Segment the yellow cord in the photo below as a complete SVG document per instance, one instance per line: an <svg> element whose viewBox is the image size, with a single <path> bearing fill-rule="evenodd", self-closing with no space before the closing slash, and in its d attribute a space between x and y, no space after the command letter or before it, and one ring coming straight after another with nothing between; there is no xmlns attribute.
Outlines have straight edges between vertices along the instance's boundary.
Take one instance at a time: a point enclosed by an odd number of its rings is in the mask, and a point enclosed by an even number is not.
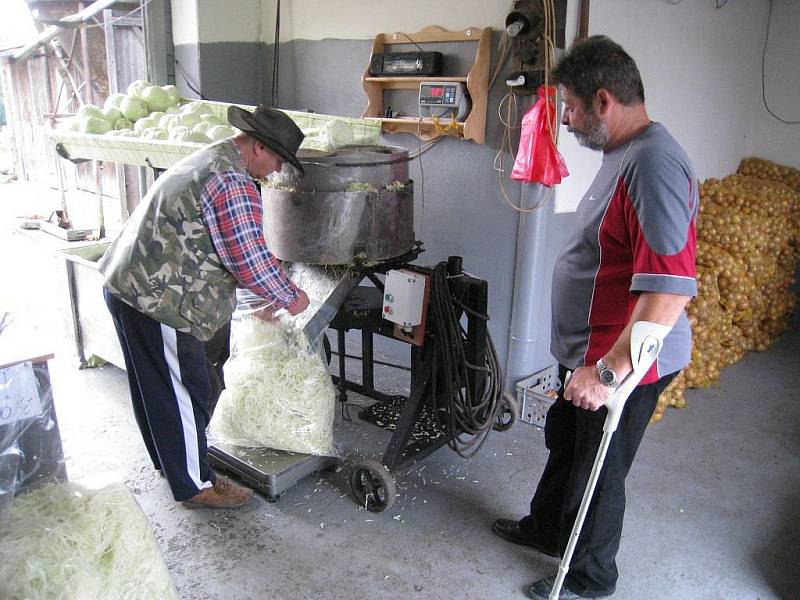
<svg viewBox="0 0 800 600"><path fill-rule="evenodd" d="M448 135L451 133L458 134L459 130L459 125L455 118L455 114L454 110L451 114L451 118L449 122L441 121L436 116L432 116L431 120L433 124L435 133L440 136Z"/></svg>

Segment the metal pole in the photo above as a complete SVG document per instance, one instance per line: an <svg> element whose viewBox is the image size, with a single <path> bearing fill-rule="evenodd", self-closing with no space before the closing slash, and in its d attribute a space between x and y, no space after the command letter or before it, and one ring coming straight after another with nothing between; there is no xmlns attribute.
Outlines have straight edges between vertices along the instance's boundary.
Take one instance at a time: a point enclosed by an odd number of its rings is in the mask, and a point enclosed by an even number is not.
<svg viewBox="0 0 800 600"><path fill-rule="evenodd" d="M550 326L550 312L551 264L547 262L549 247L552 242L554 212L548 187L537 185L523 185L519 196L521 206L526 209L544 203L538 211L519 214L516 256L514 272L513 298L506 369L505 387L510 390L522 378L551 364L553 359L549 352Z"/></svg>

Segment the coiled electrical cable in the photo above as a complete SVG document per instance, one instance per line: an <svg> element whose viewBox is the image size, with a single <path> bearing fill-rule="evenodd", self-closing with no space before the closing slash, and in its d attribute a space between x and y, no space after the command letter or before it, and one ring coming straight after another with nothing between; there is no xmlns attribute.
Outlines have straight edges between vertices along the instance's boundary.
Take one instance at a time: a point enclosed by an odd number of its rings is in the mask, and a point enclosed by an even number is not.
<svg viewBox="0 0 800 600"><path fill-rule="evenodd" d="M486 440L495 423L500 410L503 396L502 372L492 340L487 330L485 364L477 365L468 362L465 349L467 335L456 312L456 306L473 316L488 321L488 315L480 314L464 305L451 294L447 274L447 263L443 262L434 268L431 285L431 311L434 318L431 385L431 396L435 412L444 429L448 445L462 457L467 458L474 455ZM470 375L476 371L483 371L485 375L482 390L471 390Z"/></svg>

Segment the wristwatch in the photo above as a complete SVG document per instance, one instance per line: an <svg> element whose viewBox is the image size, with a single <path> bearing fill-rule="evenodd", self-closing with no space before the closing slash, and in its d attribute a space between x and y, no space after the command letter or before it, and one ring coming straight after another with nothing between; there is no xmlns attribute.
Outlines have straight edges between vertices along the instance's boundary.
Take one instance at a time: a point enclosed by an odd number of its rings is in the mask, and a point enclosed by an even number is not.
<svg viewBox="0 0 800 600"><path fill-rule="evenodd" d="M616 388L619 384L619 382L615 372L610 368L608 366L603 358L602 358L597 361L596 366L598 377L601 383L609 387Z"/></svg>

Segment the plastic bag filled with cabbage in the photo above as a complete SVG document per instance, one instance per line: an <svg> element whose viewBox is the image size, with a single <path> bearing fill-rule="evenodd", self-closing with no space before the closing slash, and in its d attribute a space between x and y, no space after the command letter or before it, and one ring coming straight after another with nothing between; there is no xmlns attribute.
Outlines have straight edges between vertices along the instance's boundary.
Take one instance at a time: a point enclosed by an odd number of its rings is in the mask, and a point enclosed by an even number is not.
<svg viewBox="0 0 800 600"><path fill-rule="evenodd" d="M313 351L301 329L336 285L335 278L301 283L292 277L309 294L310 307L295 317L279 310L270 320L265 320L264 313L269 311L269 303L241 290L237 291L238 305L231 324L231 355L224 367L226 388L220 397L210 425L211 440L247 447L261 447L317 455L334 455L333 428L335 409L335 390L321 348Z"/></svg>
<svg viewBox="0 0 800 600"><path fill-rule="evenodd" d="M17 495L10 506L8 518L0 527L0 598L12 600L81 600L85 599L122 600L177 600L164 559L158 547L149 522L125 485L114 484L95 491L72 483L50 483L26 493Z"/></svg>

